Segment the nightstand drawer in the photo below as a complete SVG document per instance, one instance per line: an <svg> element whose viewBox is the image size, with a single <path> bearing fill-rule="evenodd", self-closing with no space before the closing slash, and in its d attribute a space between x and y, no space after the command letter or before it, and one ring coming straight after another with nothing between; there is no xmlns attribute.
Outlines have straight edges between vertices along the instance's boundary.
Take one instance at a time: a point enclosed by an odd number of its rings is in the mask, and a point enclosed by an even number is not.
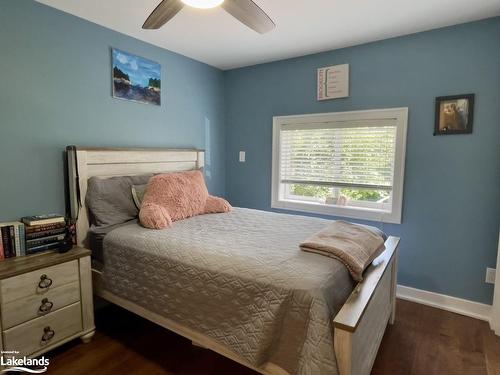
<svg viewBox="0 0 500 375"><path fill-rule="evenodd" d="M15 350L20 352L20 355L29 355L43 349L43 348L58 342L82 331L81 307L79 302L48 314L7 330L3 332L4 336L4 351Z"/></svg>
<svg viewBox="0 0 500 375"><path fill-rule="evenodd" d="M41 269L5 279L0 281L0 286L2 298L2 303L13 301L22 298L30 296L43 296L51 290L63 285L71 283L79 280L78 260L72 261Z"/></svg>
<svg viewBox="0 0 500 375"><path fill-rule="evenodd" d="M46 315L59 309L79 301L80 299L80 283L77 281L54 288L50 288L47 292L42 295L35 295L26 297L12 301L3 303L1 308L2 314L2 325L4 330L38 317Z"/></svg>

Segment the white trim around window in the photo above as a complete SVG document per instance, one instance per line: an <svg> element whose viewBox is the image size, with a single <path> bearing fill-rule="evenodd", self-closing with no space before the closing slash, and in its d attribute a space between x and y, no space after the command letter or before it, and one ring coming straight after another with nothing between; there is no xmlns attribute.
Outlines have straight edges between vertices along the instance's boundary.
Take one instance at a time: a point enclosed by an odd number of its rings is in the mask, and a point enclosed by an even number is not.
<svg viewBox="0 0 500 375"><path fill-rule="evenodd" d="M391 223L401 223L402 212L406 143L408 116L408 108L395 108L391 109L383 109L343 112L286 116L273 117L272 187L271 208L282 209L359 219ZM295 195L290 194L290 189L283 171L282 158L287 160L286 141L282 136L283 130L334 129L351 129L357 127L365 129L376 126L382 126L389 123L395 130L395 136L393 130L394 147L393 152L394 158L391 162L392 174L392 181L386 182L391 189L389 205L385 204L374 205L369 202L360 202L354 205L341 205L323 202L314 198L308 197L297 199ZM339 186L345 186L345 182L339 182ZM329 181L334 185L335 181ZM299 167L299 174L302 172Z"/></svg>

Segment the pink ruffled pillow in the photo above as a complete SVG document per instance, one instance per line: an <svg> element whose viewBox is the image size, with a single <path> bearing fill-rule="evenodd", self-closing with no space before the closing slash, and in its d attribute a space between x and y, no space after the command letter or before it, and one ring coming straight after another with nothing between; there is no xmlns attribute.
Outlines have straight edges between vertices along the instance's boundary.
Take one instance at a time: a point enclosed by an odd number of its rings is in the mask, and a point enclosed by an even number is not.
<svg viewBox="0 0 500 375"><path fill-rule="evenodd" d="M202 172L198 170L180 172L157 175L150 179L146 192L143 199L139 215L140 222L145 227L155 229L162 229L171 226L172 222L207 213L220 213L227 212L231 209L231 205L225 200L218 197L210 196L206 187Z"/></svg>

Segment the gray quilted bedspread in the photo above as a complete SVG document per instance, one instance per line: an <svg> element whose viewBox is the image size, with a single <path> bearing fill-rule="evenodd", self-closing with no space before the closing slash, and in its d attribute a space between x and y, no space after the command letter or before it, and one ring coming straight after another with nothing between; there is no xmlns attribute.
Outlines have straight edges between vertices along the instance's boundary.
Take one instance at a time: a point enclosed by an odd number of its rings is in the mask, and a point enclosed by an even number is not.
<svg viewBox="0 0 500 375"><path fill-rule="evenodd" d="M338 374L333 348L332 320L354 287L346 268L339 261L316 254L303 252L299 248L299 243L328 224L328 220L279 214L247 209L235 208L231 213L204 215L177 222L168 230L146 230L136 223L121 227L110 232L104 239L103 276L105 288L111 292L208 336L238 354L256 367L262 367L268 362L278 365L291 374Z"/></svg>

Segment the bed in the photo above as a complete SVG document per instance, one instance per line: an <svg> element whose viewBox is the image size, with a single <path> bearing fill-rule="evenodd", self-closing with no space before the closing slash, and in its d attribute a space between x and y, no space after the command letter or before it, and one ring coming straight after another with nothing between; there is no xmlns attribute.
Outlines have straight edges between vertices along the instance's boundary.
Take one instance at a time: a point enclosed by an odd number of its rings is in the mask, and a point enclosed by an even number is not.
<svg viewBox="0 0 500 375"><path fill-rule="evenodd" d="M387 324L394 321L398 238L387 237L385 252L366 270L363 282L355 284L342 264L333 259L300 251L297 246L300 241L325 226L326 220L235 208L231 213L204 215L181 221L168 230L153 231L143 228L135 221L117 227L104 236L102 255L93 260L94 293L105 299L192 340L196 344L215 351L263 374L321 374L358 375L369 374ZM139 149L105 149L70 147L67 151L72 216L76 219L78 246L89 247L89 221L85 198L88 178L188 170L204 167L204 152L199 150Z"/></svg>

